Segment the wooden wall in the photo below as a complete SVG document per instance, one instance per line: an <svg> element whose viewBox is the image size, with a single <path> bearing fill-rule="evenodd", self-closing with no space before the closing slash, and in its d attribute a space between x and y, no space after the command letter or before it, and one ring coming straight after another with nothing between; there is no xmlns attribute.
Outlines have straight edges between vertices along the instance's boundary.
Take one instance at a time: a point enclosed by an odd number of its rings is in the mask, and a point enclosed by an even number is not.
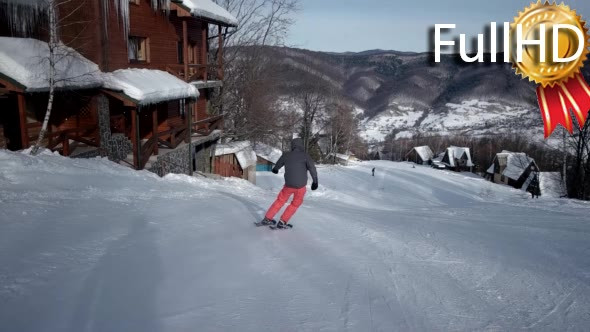
<svg viewBox="0 0 590 332"><path fill-rule="evenodd" d="M243 178L244 172L240 166L238 161L234 154L227 154L229 155L216 156L214 160L214 165L215 173L222 176L227 177L236 177Z"/></svg>
<svg viewBox="0 0 590 332"><path fill-rule="evenodd" d="M187 20L188 32L188 39L197 45L200 59L205 60L206 50L202 50L203 31L207 31L207 23L191 17L180 18L175 11L170 11L168 17L164 11L153 11L149 0L140 0L139 5L130 2L130 36L144 37L149 38L149 45L150 59L149 63L130 63L128 59L127 41L123 37L122 25L116 12L114 6L110 6L110 12L107 20L108 24L108 31L104 31L102 13L100 1L94 0L80 0L89 3L83 10L78 10L79 2L75 1L63 7L61 16L74 10L77 14L71 16L69 23L77 22L70 27L62 29L65 43L70 44L86 57L100 66L102 71L111 71L128 68L144 68L166 70L166 65L178 64L178 42L182 42L182 20ZM79 21L88 22L82 26Z"/></svg>

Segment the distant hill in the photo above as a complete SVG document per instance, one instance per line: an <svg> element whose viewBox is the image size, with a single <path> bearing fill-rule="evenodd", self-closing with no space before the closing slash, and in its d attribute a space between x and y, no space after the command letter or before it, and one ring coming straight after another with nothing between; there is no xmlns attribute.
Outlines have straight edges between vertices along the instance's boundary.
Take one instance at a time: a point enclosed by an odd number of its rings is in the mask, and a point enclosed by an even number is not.
<svg viewBox="0 0 590 332"><path fill-rule="evenodd" d="M462 134L487 134L520 131L526 131L542 136L542 123L536 99L535 85L515 75L509 63L484 63L466 64L456 55L442 55L441 63L434 63L432 53L419 53L373 50L356 53L329 53L290 48L268 48L267 53L280 63L280 74L284 76L284 94L288 96L297 85L303 85L310 80L321 80L353 105L363 111L363 134L368 140L381 141L388 132L395 131L400 136L410 136L417 133ZM590 80L590 70L587 64L584 75Z"/></svg>

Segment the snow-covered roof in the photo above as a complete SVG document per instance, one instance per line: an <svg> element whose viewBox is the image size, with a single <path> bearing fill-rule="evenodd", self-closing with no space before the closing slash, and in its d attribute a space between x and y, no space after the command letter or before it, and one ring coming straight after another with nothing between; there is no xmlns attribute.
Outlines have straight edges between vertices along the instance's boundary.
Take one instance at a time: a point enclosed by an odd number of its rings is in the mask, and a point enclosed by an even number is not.
<svg viewBox="0 0 590 332"><path fill-rule="evenodd" d="M434 162L436 162L441 163L443 158L444 158L445 152L442 152L438 154L431 160Z"/></svg>
<svg viewBox="0 0 590 332"><path fill-rule="evenodd" d="M280 149L267 145L263 143L255 143L253 147L254 150L257 156L270 162L274 164L276 164L276 163L281 156L282 155L282 151Z"/></svg>
<svg viewBox="0 0 590 332"><path fill-rule="evenodd" d="M464 157L465 156L467 160L466 165L468 167L472 167L473 165L470 153L470 149L465 147L460 147L452 146L448 148L447 147L447 153L449 157L449 161L448 166L455 167L455 159L460 159Z"/></svg>
<svg viewBox="0 0 590 332"><path fill-rule="evenodd" d="M226 24L226 25L236 27L238 24L238 20L230 13L227 10L210 0L181 0L180 2L186 7L190 10L191 14L196 17L202 17L214 21Z"/></svg>
<svg viewBox="0 0 590 332"><path fill-rule="evenodd" d="M241 141L237 142L233 142L221 144L217 144L215 151L215 156L219 156L231 154L235 154L242 169L246 169L247 167L256 165L257 161L257 157L249 141Z"/></svg>
<svg viewBox="0 0 590 332"><path fill-rule="evenodd" d="M419 147L414 147L413 150L415 150L422 160L425 161L431 160L434 156L434 154L430 148L429 146L417 146Z"/></svg>
<svg viewBox="0 0 590 332"><path fill-rule="evenodd" d="M334 153L332 153L328 155L330 156L334 156L339 159L347 161L349 160L351 156L346 154Z"/></svg>
<svg viewBox="0 0 590 332"><path fill-rule="evenodd" d="M48 91L49 87L49 47L47 43L36 39L26 38L0 37L0 75L23 87L28 92ZM97 65L84 57L73 49L61 44L55 51L55 55L58 60L56 64L56 88L93 88L102 86L101 73Z"/></svg>
<svg viewBox="0 0 590 332"><path fill-rule="evenodd" d="M199 95L198 89L191 85L166 72L158 70L142 69L124 69L104 74L104 88L121 92L136 101L140 105L147 105L170 100L189 98L197 98Z"/></svg>
<svg viewBox="0 0 590 332"><path fill-rule="evenodd" d="M530 165L535 163L534 159L530 158L524 153L519 152L519 153L507 151L500 152L496 156L500 166L506 166L502 174L504 176L517 181Z"/></svg>

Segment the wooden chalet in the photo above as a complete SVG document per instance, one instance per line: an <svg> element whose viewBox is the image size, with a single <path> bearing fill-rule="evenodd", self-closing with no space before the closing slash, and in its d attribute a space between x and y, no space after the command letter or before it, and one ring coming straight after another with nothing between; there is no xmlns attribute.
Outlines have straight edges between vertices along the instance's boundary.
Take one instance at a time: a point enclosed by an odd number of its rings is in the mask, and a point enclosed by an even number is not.
<svg viewBox="0 0 590 332"><path fill-rule="evenodd" d="M409 151L405 156L405 160L408 161L413 162L417 164L424 165L431 165L434 154L429 146L418 146Z"/></svg>
<svg viewBox="0 0 590 332"><path fill-rule="evenodd" d="M159 1L163 8L152 8L152 0L129 0L128 10L118 9L113 0L88 1L82 10L77 1L65 2L58 9L63 25L60 29L60 39L75 51L76 57L95 66L92 72L99 83L90 85L66 84L59 89L50 121L50 131L44 145L67 156L104 156L137 169L148 169L162 175L170 172L191 174L193 170L212 172L214 146L218 141L223 124L223 116L209 113L208 103L213 90L221 88L224 75L223 66L223 38L228 28L238 26L233 16L210 0L177 0ZM35 140L44 115L47 102L47 87L33 89L22 82L18 72L3 70L0 66L0 125L2 129L0 143L12 150L26 148ZM9 19L0 24L0 36L10 37L13 43L24 38L7 26ZM0 13L9 13L10 0L0 0ZM48 38L43 33L33 30L30 34L41 43ZM208 59L210 43L216 48L216 59ZM6 53L0 50L0 57L7 58ZM31 59L40 55L31 53Z"/></svg>
<svg viewBox="0 0 590 332"><path fill-rule="evenodd" d="M499 183L511 186L515 188L524 190L526 191L537 190L540 182L539 175L539 169L534 160L526 155L525 153L518 153L507 151L502 151L501 153L497 153L492 164L486 172L489 180L495 183Z"/></svg>
<svg viewBox="0 0 590 332"><path fill-rule="evenodd" d="M442 158L441 163L443 165L447 168L458 172L463 171L471 171L474 165L472 162L471 156L470 149L466 147L458 147L452 146L447 148Z"/></svg>
<svg viewBox="0 0 590 332"><path fill-rule="evenodd" d="M238 142L232 142L224 144L217 144L215 150L215 159L214 164L215 174L225 177L238 177L249 181L255 184L256 182L256 171L257 157L249 141L242 141Z"/></svg>

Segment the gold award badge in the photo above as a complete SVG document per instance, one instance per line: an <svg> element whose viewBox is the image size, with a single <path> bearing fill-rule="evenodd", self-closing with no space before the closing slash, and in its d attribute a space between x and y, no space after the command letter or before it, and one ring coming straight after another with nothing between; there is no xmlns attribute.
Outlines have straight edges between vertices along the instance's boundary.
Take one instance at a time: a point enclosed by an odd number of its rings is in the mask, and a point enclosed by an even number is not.
<svg viewBox="0 0 590 332"><path fill-rule="evenodd" d="M516 36L510 55L516 73L538 84L537 95L544 123L545 138L549 137L559 123L571 133L573 128L570 110L574 113L580 127L584 125L590 106L590 88L581 74L581 70L588 55L590 45L588 31L583 20L576 12L565 5L539 1L518 14L511 26L510 36Z"/></svg>

